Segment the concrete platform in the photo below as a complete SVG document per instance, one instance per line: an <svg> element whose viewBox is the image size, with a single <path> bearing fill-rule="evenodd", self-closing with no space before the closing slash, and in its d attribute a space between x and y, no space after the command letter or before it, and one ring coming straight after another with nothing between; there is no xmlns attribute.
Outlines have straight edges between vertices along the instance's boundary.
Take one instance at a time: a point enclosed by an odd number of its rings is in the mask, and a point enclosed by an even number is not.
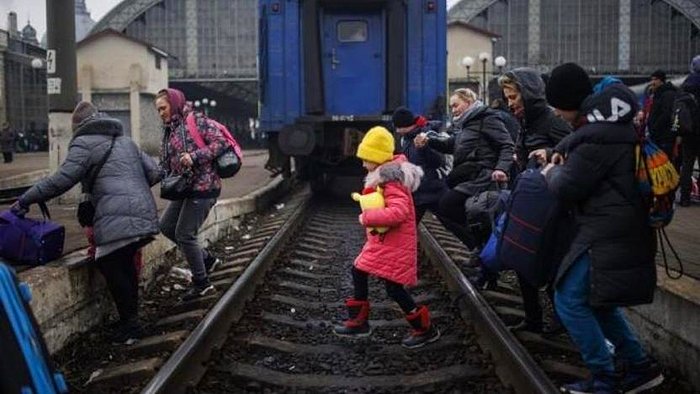
<svg viewBox="0 0 700 394"><path fill-rule="evenodd" d="M680 256L683 263L685 274L682 278L674 280L666 275L660 253L657 257L657 290L653 304L635 307L627 309L627 315L637 330L646 346L661 363L682 373L693 385L696 390L700 393L700 375L698 371L700 360L700 204L689 207L677 207L673 222L666 229L669 239ZM667 258L671 269L678 269L678 263L667 248Z"/></svg>
<svg viewBox="0 0 700 394"><path fill-rule="evenodd" d="M4 163L0 162L0 181L10 177L47 169L49 161L49 152L32 152L30 153L18 153L13 155L13 162L9 163ZM17 185L21 187L25 185Z"/></svg>

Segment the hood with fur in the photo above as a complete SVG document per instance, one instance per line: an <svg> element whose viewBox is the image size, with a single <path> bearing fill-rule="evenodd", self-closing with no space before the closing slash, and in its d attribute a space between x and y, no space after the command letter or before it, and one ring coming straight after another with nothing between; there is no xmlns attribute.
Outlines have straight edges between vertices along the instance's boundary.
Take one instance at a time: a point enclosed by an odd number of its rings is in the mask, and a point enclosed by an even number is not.
<svg viewBox="0 0 700 394"><path fill-rule="evenodd" d="M424 174L421 168L409 162L404 155L396 155L392 160L377 167L375 170L368 173L365 179L364 188L372 188L394 181L398 181L412 192L418 189L422 178Z"/></svg>

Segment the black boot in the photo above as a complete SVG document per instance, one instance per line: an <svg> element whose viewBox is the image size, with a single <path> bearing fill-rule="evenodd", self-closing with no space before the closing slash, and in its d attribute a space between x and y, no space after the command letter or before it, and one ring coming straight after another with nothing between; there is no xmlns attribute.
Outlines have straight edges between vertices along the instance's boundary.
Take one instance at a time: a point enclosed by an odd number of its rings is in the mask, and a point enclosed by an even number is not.
<svg viewBox="0 0 700 394"><path fill-rule="evenodd" d="M338 325L334 327L334 333L339 336L344 337L366 337L371 335L371 328L368 323L368 319L370 307L368 300L358 300L351 298L345 301L348 309L349 317L342 325Z"/></svg>
<svg viewBox="0 0 700 394"><path fill-rule="evenodd" d="M534 322L523 319L516 323L507 327L513 332L517 332L524 331L541 334L543 331L543 327L542 322Z"/></svg>
<svg viewBox="0 0 700 394"><path fill-rule="evenodd" d="M418 348L438 340L440 336L440 332L431 322L429 311L425 305L419 307L416 311L407 315L406 318L412 328L410 333L402 342L402 346L411 349Z"/></svg>
<svg viewBox="0 0 700 394"><path fill-rule="evenodd" d="M125 320L120 320L117 326L111 334L111 341L114 343L123 344L133 342L144 337L145 333L141 325L136 317Z"/></svg>
<svg viewBox="0 0 700 394"><path fill-rule="evenodd" d="M499 274L487 270L482 267L479 270L477 274L468 278L471 283L479 290L487 290L492 291L498 289L498 282Z"/></svg>

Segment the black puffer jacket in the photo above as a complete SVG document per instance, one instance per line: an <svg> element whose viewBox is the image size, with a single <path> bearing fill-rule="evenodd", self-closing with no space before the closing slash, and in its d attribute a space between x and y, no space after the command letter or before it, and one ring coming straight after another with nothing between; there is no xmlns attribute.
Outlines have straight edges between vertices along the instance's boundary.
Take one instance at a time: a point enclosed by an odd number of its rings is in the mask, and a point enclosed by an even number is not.
<svg viewBox="0 0 700 394"><path fill-rule="evenodd" d="M399 151L406 156L409 161L423 169L424 174L419 187L413 194L414 204L417 206L437 203L446 189L446 184L445 179L447 172L446 159L445 155L428 147L419 148L415 146L414 139L418 134L423 133L438 134L429 128L430 125L421 127L417 127L409 133L400 137L399 142L400 147ZM441 125L437 125L438 130Z"/></svg>
<svg viewBox="0 0 700 394"><path fill-rule="evenodd" d="M622 84L614 84L587 98L582 107L582 113L589 122L558 144L555 150L565 155L566 161L564 165L554 167L547 174L548 186L561 200L575 207L575 233L572 244L559 269L556 280L560 280L576 259L583 253L589 253L592 261L590 272L590 303L594 306L626 306L652 302L656 281L656 273L654 261L655 239L647 221L647 215L642 204L634 173L635 158L634 147L637 138L632 119L637 110L637 103L634 94ZM611 103L616 98L614 111Z"/></svg>
<svg viewBox="0 0 700 394"><path fill-rule="evenodd" d="M652 106L648 121L649 132L651 137L654 142L661 145L670 144L674 142L676 136L671 131L671 120L673 107L673 103L678 93L678 89L674 85L669 82L664 82L654 93Z"/></svg>
<svg viewBox="0 0 700 394"><path fill-rule="evenodd" d="M495 111L482 105L467 112L462 119L455 121L455 126L460 127L460 131L449 137L434 136L429 138L429 146L441 152L454 154L454 166L447 178L447 183L449 188L471 196L486 190L492 185L491 175L494 170L498 169L508 174L512 164L513 148L513 142L503 122Z"/></svg>
<svg viewBox="0 0 700 394"><path fill-rule="evenodd" d="M505 74L515 80L521 93L525 112L521 124L522 130L515 146L515 150L517 157L517 163L520 169L524 169L527 163L529 154L534 150L546 148L552 148L564 138L572 132L570 125L555 114L551 108L547 105L545 93L545 85L540 75L536 70L528 68L517 68Z"/></svg>
<svg viewBox="0 0 700 394"><path fill-rule="evenodd" d="M69 146L67 156L56 173L42 180L26 192L20 199L27 205L51 199L66 192L79 182L84 182L91 177L91 173L107 152L114 138L114 144L112 151L95 180L92 190L92 200L95 206L94 232L97 246L125 239L158 235L159 229L156 204L150 187L160 180L160 171L154 160L141 151L129 137L124 136L122 125L118 120L107 117L99 117L87 122L74 131L74 136Z"/></svg>
<svg viewBox="0 0 700 394"><path fill-rule="evenodd" d="M691 93L696 99L700 98L700 73L691 73L685 80L681 86L681 90L685 92ZM700 130L696 130L694 134L683 136L683 142L692 144L696 146L700 143ZM700 125L695 125L695 126L700 128Z"/></svg>

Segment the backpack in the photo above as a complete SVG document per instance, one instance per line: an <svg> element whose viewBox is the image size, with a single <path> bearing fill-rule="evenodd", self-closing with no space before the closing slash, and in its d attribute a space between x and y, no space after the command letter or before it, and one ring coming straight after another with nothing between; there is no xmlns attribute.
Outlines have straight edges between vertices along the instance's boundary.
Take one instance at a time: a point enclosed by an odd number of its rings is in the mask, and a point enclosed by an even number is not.
<svg viewBox="0 0 700 394"><path fill-rule="evenodd" d="M673 220L675 196L679 183L679 175L673 164L665 153L649 139L645 137L635 147L635 174L638 187L642 196L642 201L648 213L648 224L654 231L659 244L667 276L673 279L679 279L683 274L683 264L678 254L670 242L664 228ZM672 275L669 269L664 243L668 245L679 265L679 275Z"/></svg>
<svg viewBox="0 0 700 394"><path fill-rule="evenodd" d="M674 100L672 108L671 129L674 135L681 136L685 136L700 135L700 106L692 93L688 92L680 92Z"/></svg>
<svg viewBox="0 0 700 394"><path fill-rule="evenodd" d="M648 223L653 228L663 228L671 222L674 212L674 203L676 191L679 184L679 175L673 164L663 150L646 137L635 146L635 171L637 183L645 205L648 209Z"/></svg>
<svg viewBox="0 0 700 394"><path fill-rule="evenodd" d="M230 133L227 127L216 121L205 117L206 122L216 127L223 135L229 145L221 155L217 157L215 163L217 174L222 178L226 178L233 177L239 171L242 166L242 160L243 156L240 146ZM204 148L206 144L197 128L194 114L190 113L186 119L186 123L188 132L196 144L200 148Z"/></svg>
<svg viewBox="0 0 700 394"><path fill-rule="evenodd" d="M500 241L498 245L497 258L502 269L512 269L519 273L528 283L538 287L545 284L550 278L558 262L556 257L560 247L559 226L562 222L564 212L557 197L549 191L546 179L538 169L530 168L519 175L511 192L506 211Z"/></svg>

